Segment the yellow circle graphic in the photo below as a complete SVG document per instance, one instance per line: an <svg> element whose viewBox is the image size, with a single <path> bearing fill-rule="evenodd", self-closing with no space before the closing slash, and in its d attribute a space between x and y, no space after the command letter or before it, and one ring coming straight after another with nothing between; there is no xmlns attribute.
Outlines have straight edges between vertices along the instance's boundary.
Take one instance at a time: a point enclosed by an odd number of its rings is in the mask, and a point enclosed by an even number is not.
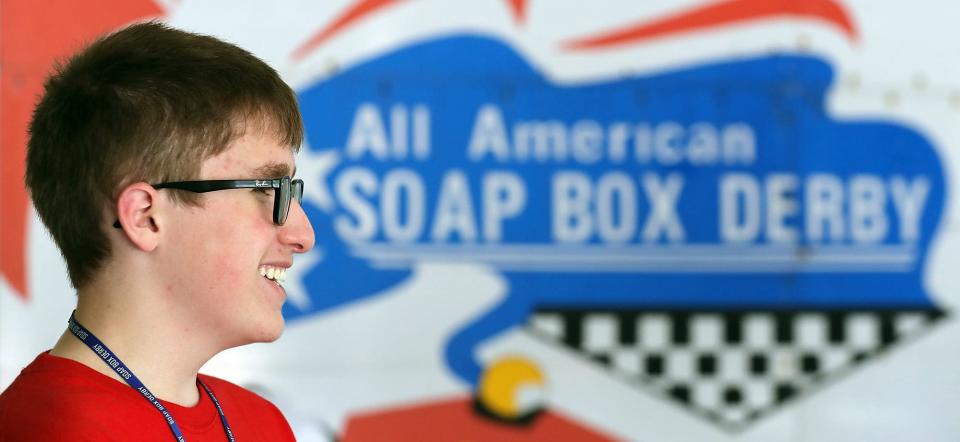
<svg viewBox="0 0 960 442"><path fill-rule="evenodd" d="M480 380L478 387L478 399L487 410L501 418L508 419L518 419L542 408L544 404L545 378L538 366L528 359L520 356L511 356L497 360L487 366Z"/></svg>

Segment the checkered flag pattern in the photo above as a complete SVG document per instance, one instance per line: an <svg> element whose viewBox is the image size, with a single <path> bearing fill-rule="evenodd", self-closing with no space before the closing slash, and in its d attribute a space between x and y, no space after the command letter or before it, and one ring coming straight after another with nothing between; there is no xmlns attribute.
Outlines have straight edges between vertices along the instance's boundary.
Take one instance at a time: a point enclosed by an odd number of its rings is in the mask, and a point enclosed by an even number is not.
<svg viewBox="0 0 960 442"><path fill-rule="evenodd" d="M940 310L882 311L747 311L725 312L667 311L593 311L554 309L537 311L527 325L535 335L573 350L600 365L632 384L642 387L728 429L737 430L821 386L824 382L850 371L901 341L923 331L945 315Z"/></svg>

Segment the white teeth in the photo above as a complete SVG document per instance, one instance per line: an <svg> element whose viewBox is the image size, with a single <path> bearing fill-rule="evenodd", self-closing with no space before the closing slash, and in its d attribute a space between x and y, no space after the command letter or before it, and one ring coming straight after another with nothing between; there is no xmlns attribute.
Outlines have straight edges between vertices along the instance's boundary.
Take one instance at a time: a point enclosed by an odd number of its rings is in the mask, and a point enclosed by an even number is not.
<svg viewBox="0 0 960 442"><path fill-rule="evenodd" d="M258 270L260 275L269 279L273 280L277 282L284 282L286 274L286 269L278 267L268 266L260 266Z"/></svg>

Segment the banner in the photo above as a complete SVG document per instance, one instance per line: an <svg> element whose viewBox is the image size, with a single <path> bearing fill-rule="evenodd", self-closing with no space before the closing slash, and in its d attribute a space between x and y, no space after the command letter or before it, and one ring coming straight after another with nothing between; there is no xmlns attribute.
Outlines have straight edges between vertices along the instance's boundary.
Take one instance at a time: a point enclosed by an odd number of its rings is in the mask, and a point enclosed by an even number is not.
<svg viewBox="0 0 960 442"><path fill-rule="evenodd" d="M4 102L4 173L20 173L28 101L10 104L20 66L33 68L29 83L37 91L48 62L107 29L157 16L176 27L216 35L252 51L277 68L298 93L308 138L297 159L297 176L305 181L304 208L314 226L318 244L287 273L286 333L278 342L226 351L203 370L245 384L278 403L302 440L947 440L960 435L960 423L947 412L958 405L960 331L952 317L960 282L950 267L960 255L960 238L950 229L957 155L960 63L948 43L925 36L950 34L953 25L935 2L710 0L664 2L491 0L474 2L344 0L313 5L210 2L148 2L109 25L70 14L57 18L84 30L64 35L57 53L43 52L26 26L8 27L6 22L35 23L4 13L3 48L16 47L22 58L4 59ZM4 198L3 292L0 296L0 376L5 386L36 353L52 345L73 302L60 259L18 189ZM51 9L3 2L24 17L45 16ZM89 11L117 10L91 3Z"/></svg>

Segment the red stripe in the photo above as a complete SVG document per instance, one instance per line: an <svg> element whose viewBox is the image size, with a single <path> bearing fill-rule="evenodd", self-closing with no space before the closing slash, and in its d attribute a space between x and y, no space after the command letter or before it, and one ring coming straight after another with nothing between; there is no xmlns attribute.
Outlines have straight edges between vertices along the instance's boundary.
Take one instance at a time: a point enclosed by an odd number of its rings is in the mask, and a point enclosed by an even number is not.
<svg viewBox="0 0 960 442"><path fill-rule="evenodd" d="M513 12L514 18L517 24L523 24L526 19L526 12L527 0L507 0L509 6Z"/></svg>
<svg viewBox="0 0 960 442"><path fill-rule="evenodd" d="M566 42L563 46L572 50L584 50L605 48L639 42L670 35L774 17L798 17L824 21L839 28L852 40L856 40L857 32L846 10L834 0L793 0L781 1L759 0L726 0L653 21L639 23L614 31Z"/></svg>
<svg viewBox="0 0 960 442"><path fill-rule="evenodd" d="M326 27L314 35L302 45L294 51L291 57L296 61L301 60L329 39L343 30L343 29L357 21L373 13L384 9L389 6L393 6L404 0L360 0L349 8L336 19Z"/></svg>
<svg viewBox="0 0 960 442"><path fill-rule="evenodd" d="M324 28L317 32L291 54L291 58L295 61L300 61L327 41L356 22L374 13L385 9L390 6L394 6L404 0L359 0ZM527 0L506 0L517 24L521 24L526 20Z"/></svg>
<svg viewBox="0 0 960 442"><path fill-rule="evenodd" d="M70 0L52 0L40 3L30 0L3 0L0 4L0 60L0 112L2 119L0 130L0 180L4 185L0 207L0 273L21 298L28 299L26 259L26 230L30 214L27 195L23 187L24 163L26 152L27 127L37 97L42 92L42 82L48 73L54 59L68 56L83 44L101 33L112 30L139 18L159 16L162 12L152 0L89 0L81 2Z"/></svg>
<svg viewBox="0 0 960 442"><path fill-rule="evenodd" d="M344 442L388 441L417 441L421 442L446 441L559 441L614 442L613 437L565 415L558 411L546 410L527 425L512 425L496 422L475 412L470 398L452 397L421 403L412 403L381 410L366 411L349 417L340 440Z"/></svg>

